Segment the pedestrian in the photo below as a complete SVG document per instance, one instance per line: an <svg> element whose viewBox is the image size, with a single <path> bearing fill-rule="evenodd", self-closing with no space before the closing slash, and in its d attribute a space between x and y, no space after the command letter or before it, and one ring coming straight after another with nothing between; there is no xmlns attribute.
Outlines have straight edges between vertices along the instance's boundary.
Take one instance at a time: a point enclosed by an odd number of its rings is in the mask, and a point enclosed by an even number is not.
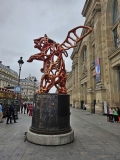
<svg viewBox="0 0 120 160"><path fill-rule="evenodd" d="M110 108L109 111L109 116L110 122L113 122L113 108Z"/></svg>
<svg viewBox="0 0 120 160"><path fill-rule="evenodd" d="M3 115L2 107L2 103L0 103L0 123L4 122L2 121Z"/></svg>
<svg viewBox="0 0 120 160"><path fill-rule="evenodd" d="M118 122L118 113L116 108L115 107L113 112L114 120L116 122Z"/></svg>
<svg viewBox="0 0 120 160"><path fill-rule="evenodd" d="M120 122L120 108L118 106L117 108L118 118L118 122Z"/></svg>
<svg viewBox="0 0 120 160"><path fill-rule="evenodd" d="M11 110L10 106L8 105L7 104L6 110L6 114L7 120L6 124L9 124L9 119L11 124L12 123Z"/></svg>
<svg viewBox="0 0 120 160"><path fill-rule="evenodd" d="M29 102L27 105L27 115L29 111Z"/></svg>
<svg viewBox="0 0 120 160"><path fill-rule="evenodd" d="M21 115L23 113L23 109L24 103L22 103L21 108Z"/></svg>
<svg viewBox="0 0 120 160"><path fill-rule="evenodd" d="M29 116L32 116L33 110L33 105L31 103L29 106Z"/></svg>
<svg viewBox="0 0 120 160"><path fill-rule="evenodd" d="M27 104L25 102L24 107L24 115L27 107Z"/></svg>
<svg viewBox="0 0 120 160"><path fill-rule="evenodd" d="M12 117L13 117L14 123L17 123L15 119L15 109L13 105L10 105L10 109Z"/></svg>

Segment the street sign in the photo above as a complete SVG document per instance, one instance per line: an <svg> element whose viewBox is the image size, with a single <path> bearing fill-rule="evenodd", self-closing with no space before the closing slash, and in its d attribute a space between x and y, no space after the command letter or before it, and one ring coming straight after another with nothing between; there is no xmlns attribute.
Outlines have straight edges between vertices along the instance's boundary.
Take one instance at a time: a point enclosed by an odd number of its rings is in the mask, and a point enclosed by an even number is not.
<svg viewBox="0 0 120 160"><path fill-rule="evenodd" d="M20 86L14 86L14 92L19 93L21 93L22 87Z"/></svg>

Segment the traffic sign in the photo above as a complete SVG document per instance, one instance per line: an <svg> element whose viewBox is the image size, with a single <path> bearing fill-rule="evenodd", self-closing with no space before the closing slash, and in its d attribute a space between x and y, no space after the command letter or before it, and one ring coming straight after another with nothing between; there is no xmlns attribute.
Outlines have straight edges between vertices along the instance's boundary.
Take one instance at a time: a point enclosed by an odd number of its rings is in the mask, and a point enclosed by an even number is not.
<svg viewBox="0 0 120 160"><path fill-rule="evenodd" d="M14 86L14 92L19 93L21 93L22 87L20 86Z"/></svg>

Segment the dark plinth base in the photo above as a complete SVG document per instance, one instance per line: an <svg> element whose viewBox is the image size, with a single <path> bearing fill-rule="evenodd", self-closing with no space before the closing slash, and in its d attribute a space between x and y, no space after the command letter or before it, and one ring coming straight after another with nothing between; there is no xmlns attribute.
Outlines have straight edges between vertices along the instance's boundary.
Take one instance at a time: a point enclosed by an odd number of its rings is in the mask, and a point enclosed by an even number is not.
<svg viewBox="0 0 120 160"><path fill-rule="evenodd" d="M32 125L31 123L30 131L31 131L38 134L54 135L57 134L66 133L71 131L70 122L70 114L69 99L69 95L59 94L36 94L35 97L35 106L33 110Z"/></svg>
<svg viewBox="0 0 120 160"><path fill-rule="evenodd" d="M32 123L29 130L28 134L27 139L32 142L36 140L35 139L35 137L39 137L40 141L41 141L41 136L44 140L45 139L46 135L51 143L51 136L53 140L55 136L56 137L61 139L61 137L66 139L65 142L68 143L72 142L74 138L74 131L71 129L70 124L70 110L69 95L61 94L50 94L44 93L46 94L36 94L34 98L34 105L33 112ZM49 142L46 142L46 146L48 143ZM55 142L53 145L56 144ZM68 140L67 138L68 136ZM34 140L32 140L33 138ZM57 145L59 145L58 143ZM43 145L43 142L42 143Z"/></svg>

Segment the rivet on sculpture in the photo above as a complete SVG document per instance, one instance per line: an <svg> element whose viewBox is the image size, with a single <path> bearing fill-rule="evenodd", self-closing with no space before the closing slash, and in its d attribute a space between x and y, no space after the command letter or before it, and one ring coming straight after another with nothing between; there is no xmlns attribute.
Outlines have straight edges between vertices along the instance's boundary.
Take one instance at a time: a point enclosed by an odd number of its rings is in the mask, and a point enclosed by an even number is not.
<svg viewBox="0 0 120 160"><path fill-rule="evenodd" d="M68 50L77 46L78 42L80 41L89 34L92 30L90 27L86 26L79 26L69 31L67 36L65 40L62 44L57 43L51 39L47 37L46 33L44 36L34 40L35 45L34 48L36 48L40 50L40 53L35 54L30 57L27 61L27 62L31 62L34 60L44 61L43 62L43 68L41 68L41 72L43 73L40 84L40 90L36 92L41 93L48 93L50 89L54 86L57 88L58 93L63 94L67 94L66 85L66 73L65 64L63 59L63 55L66 55L64 56L68 57L68 55L66 50ZM83 35L81 36L77 35L76 31L81 28L86 28L87 30L87 32ZM74 38L70 35L74 35Z"/></svg>

